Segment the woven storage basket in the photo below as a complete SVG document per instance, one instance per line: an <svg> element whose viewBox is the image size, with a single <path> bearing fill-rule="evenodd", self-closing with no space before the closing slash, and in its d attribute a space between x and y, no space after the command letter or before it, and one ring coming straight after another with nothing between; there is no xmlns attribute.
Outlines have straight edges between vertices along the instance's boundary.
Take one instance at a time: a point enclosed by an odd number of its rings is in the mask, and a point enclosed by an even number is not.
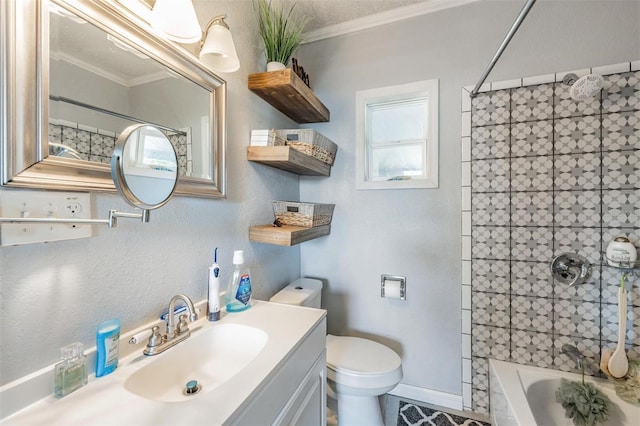
<svg viewBox="0 0 640 426"><path fill-rule="evenodd" d="M337 150L337 145L323 135L312 129L284 129L280 130L276 130L277 135L286 140L285 144L295 149L315 158L327 164L332 165L334 161Z"/></svg>
<svg viewBox="0 0 640 426"><path fill-rule="evenodd" d="M307 203L284 201L273 201L273 206L274 214L277 220L284 225L300 226L309 228L324 225L330 224L335 204L329 204Z"/></svg>
<svg viewBox="0 0 640 426"><path fill-rule="evenodd" d="M276 134L272 134L274 135L270 135L268 142L268 146L282 146L286 145L286 141L281 137Z"/></svg>

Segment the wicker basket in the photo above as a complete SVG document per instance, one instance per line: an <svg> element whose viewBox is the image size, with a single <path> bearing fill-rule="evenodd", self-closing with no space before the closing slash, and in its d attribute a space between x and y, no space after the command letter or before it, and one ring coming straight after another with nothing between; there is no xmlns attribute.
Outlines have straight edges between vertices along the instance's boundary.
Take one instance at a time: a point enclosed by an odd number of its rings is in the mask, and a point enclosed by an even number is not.
<svg viewBox="0 0 640 426"><path fill-rule="evenodd" d="M315 158L327 164L332 165L334 161L337 150L337 145L323 135L312 129L284 129L280 130L276 130L277 135L286 140L285 144L295 149Z"/></svg>
<svg viewBox="0 0 640 426"><path fill-rule="evenodd" d="M273 201L273 208L275 217L281 224L286 225L309 227L307 228L330 224L335 204L329 204L307 203L284 201Z"/></svg>

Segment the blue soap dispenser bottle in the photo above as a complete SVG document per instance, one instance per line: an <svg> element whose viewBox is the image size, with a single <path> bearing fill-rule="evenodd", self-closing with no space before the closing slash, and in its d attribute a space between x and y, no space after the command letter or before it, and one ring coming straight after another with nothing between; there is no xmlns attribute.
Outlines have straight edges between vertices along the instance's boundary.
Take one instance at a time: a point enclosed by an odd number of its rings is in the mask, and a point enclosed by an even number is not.
<svg viewBox="0 0 640 426"><path fill-rule="evenodd" d="M251 279L249 267L244 264L244 252L241 250L235 250L233 256L234 272L227 288L227 301L226 308L227 312L240 312L250 308L250 304L252 292L251 283Z"/></svg>
<svg viewBox="0 0 640 426"><path fill-rule="evenodd" d="M119 349L120 325L119 319L112 319L99 324L96 336L96 352L97 350L95 376L100 377L111 373L118 367Z"/></svg>

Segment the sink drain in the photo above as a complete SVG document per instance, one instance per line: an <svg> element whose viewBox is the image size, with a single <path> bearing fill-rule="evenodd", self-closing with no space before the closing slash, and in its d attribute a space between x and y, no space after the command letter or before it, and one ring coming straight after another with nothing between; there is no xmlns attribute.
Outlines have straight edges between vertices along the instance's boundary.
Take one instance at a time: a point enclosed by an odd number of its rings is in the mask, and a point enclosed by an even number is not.
<svg viewBox="0 0 640 426"><path fill-rule="evenodd" d="M187 382L183 391L183 394L189 396L196 394L202 389L201 385L198 384L197 380L192 380L188 382Z"/></svg>

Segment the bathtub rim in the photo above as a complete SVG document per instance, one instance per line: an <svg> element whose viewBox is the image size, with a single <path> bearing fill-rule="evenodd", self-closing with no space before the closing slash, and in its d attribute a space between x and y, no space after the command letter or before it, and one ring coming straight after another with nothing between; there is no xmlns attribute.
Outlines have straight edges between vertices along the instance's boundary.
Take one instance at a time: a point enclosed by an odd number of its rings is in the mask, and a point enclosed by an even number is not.
<svg viewBox="0 0 640 426"><path fill-rule="evenodd" d="M535 382L548 379L563 378L575 381L581 381L581 374L548 368L518 364L512 362L489 359L490 377L495 377L509 406L510 413L519 425L537 425L535 417L532 412L527 397L528 388ZM610 397L615 396L615 387L608 379L585 375L585 381L596 384L600 388L606 389ZM618 398L613 402L627 406L634 405ZM628 408L623 410L628 413ZM490 386L495 385L490 382ZM493 413L490 413L492 419Z"/></svg>
<svg viewBox="0 0 640 426"><path fill-rule="evenodd" d="M493 359L489 359L489 368L494 372L491 376L496 378L508 403L511 413L519 425L535 425L537 424L529 406L526 396L526 391L520 375L517 369L528 366ZM490 405L490 412L492 407Z"/></svg>

